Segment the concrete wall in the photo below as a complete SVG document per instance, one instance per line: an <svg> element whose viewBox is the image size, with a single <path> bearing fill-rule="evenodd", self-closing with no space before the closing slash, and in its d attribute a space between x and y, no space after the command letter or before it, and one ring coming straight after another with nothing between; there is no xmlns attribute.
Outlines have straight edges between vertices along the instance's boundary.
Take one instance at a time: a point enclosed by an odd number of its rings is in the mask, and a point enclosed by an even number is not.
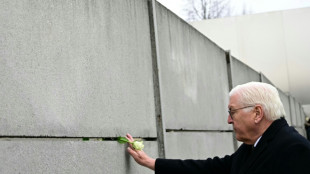
<svg viewBox="0 0 310 174"><path fill-rule="evenodd" d="M232 82L232 87L234 87L238 85L253 81L260 82L261 80L260 74L250 67L239 60L233 57L230 57L231 74Z"/></svg>
<svg viewBox="0 0 310 174"><path fill-rule="evenodd" d="M170 132L166 134L167 140L167 149L166 153L167 157L171 158L190 159L205 159L211 157L217 156L222 157L235 151L233 144L233 137L232 132L208 132L199 131L195 132Z"/></svg>
<svg viewBox="0 0 310 174"><path fill-rule="evenodd" d="M0 160L1 162L0 173L125 173L139 174L152 173L149 169L141 167L135 164L135 162L125 151L124 145L115 142L89 141L64 140L34 139L24 138L26 139L0 140L0 154L1 152ZM144 151L152 156L157 156L157 142L146 142Z"/></svg>
<svg viewBox="0 0 310 174"><path fill-rule="evenodd" d="M226 121L226 111L228 103L227 93L229 92L227 72L227 67L225 57L225 52L208 39L202 35L162 6L157 6L157 12L159 40L159 49L161 86L163 114L165 115L166 128L173 129L181 129L202 130L206 129L211 130L225 130L232 128L226 124L222 123Z"/></svg>
<svg viewBox="0 0 310 174"><path fill-rule="evenodd" d="M275 86L271 81L271 80L267 78L264 74L260 72L261 82L267 83L272 85Z"/></svg>
<svg viewBox="0 0 310 174"><path fill-rule="evenodd" d="M295 108L297 120L297 126L300 127L302 126L301 114L300 110L300 106L299 102L295 101Z"/></svg>
<svg viewBox="0 0 310 174"><path fill-rule="evenodd" d="M148 1L143 0L83 1L34 1L24 0L15 2L5 0L0 2L0 72L0 136L9 138L0 140L1 164L0 173L140 173L152 173L151 171L138 167L132 159L125 155L125 145L119 145L114 139L129 132L136 137L149 138L154 138L154 141L146 142L146 150L156 157L158 156L153 83L152 58L149 14ZM110 137L114 141L81 142L82 137ZM71 137L65 141L61 141L66 137ZM53 137L52 139L41 137Z"/></svg>
<svg viewBox="0 0 310 174"><path fill-rule="evenodd" d="M189 148L193 141L199 141L199 146L202 151L205 147L213 148L217 152L223 152L223 148L228 153L233 153L233 148L232 133L219 133L224 130L232 132L232 126L227 124L227 112L228 98L227 96L229 89L225 52L207 38L203 36L189 25L168 10L159 4L156 6L158 30L159 56L160 64L159 64L161 91L162 96L161 100L166 132L166 156L169 158L206 158L205 153L197 154L197 148ZM226 142L221 145L215 145L213 141L220 139ZM231 148L225 148L228 144ZM187 151L186 155L181 152ZM209 142L213 142L211 147Z"/></svg>
<svg viewBox="0 0 310 174"><path fill-rule="evenodd" d="M125 151L126 145L116 143L117 137L130 133L145 140L145 150L151 157L184 158L204 159L215 156L222 156L233 153L237 146L233 135L232 126L227 124L228 92L232 86L251 81L261 81L261 74L233 57L227 57L227 53L210 40L155 1L140 0L82 1L35 1L23 0L18 2L0 1L0 95L0 173L118 173L122 174L153 173L151 170L140 167ZM286 104L294 108L294 126L301 126L301 120L296 118L302 111L296 111L297 104L291 95Z"/></svg>
<svg viewBox="0 0 310 174"><path fill-rule="evenodd" d="M67 1L43 1L32 3L28 1L20 1L16 4L10 1L1 1L0 18L2 22L0 31L2 36L1 53L1 95L2 101L0 114L4 116L0 124L1 135L28 135L37 136L41 135L56 136L91 136L96 137L121 135L130 130L130 125L138 126L132 133L138 136L155 137L156 133L154 114L154 100L153 93L151 45L147 2L142 0L133 2L129 1L109 1L105 3L101 1L81 1L77 2ZM115 15L111 15L111 11L122 9Z"/></svg>
<svg viewBox="0 0 310 174"><path fill-rule="evenodd" d="M286 115L285 117L289 125L292 126L292 118L291 114L290 101L290 97L284 93L284 92L279 89L278 88L280 98L283 104L285 111Z"/></svg>
<svg viewBox="0 0 310 174"><path fill-rule="evenodd" d="M293 126L297 126L298 125L297 122L297 117L295 105L295 101L294 97L290 96L289 98L290 104L290 108L291 118L292 124Z"/></svg>
<svg viewBox="0 0 310 174"><path fill-rule="evenodd" d="M310 104L309 106L307 105L302 105L302 107L305 113L305 117L306 116L310 117Z"/></svg>

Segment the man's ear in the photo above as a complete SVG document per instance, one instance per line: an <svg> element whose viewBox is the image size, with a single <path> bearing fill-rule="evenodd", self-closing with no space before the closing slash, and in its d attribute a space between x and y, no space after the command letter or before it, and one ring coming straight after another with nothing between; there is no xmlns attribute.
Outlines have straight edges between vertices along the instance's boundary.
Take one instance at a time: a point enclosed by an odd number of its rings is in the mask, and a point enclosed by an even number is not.
<svg viewBox="0 0 310 174"><path fill-rule="evenodd" d="M255 115L254 120L256 124L258 123L263 119L264 115L263 111L262 106L258 105L256 105L254 109Z"/></svg>

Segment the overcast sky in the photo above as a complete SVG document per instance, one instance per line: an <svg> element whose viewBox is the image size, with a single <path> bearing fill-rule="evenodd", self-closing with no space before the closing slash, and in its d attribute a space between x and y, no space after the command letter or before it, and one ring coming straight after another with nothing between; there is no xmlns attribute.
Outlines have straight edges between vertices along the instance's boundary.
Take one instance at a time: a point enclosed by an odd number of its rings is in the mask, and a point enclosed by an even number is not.
<svg viewBox="0 0 310 174"><path fill-rule="evenodd" d="M245 5L250 9L253 14L256 13L260 13L274 11L291 9L298 8L310 7L310 0L230 0L231 2L231 7L233 10L233 14L231 15L238 15L242 12L243 8L244 4ZM184 13L182 10L188 0L156 0L178 15L182 18L186 18Z"/></svg>

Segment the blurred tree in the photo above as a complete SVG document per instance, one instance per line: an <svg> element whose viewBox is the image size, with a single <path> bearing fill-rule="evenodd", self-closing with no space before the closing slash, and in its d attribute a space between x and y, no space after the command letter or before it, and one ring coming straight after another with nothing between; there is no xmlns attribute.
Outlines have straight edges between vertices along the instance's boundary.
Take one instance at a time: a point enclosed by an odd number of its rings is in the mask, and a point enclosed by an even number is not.
<svg viewBox="0 0 310 174"><path fill-rule="evenodd" d="M223 17L230 16L231 12L230 4L230 0L186 0L188 1L186 5L183 10L187 15L187 21L191 21L209 19L218 18Z"/></svg>

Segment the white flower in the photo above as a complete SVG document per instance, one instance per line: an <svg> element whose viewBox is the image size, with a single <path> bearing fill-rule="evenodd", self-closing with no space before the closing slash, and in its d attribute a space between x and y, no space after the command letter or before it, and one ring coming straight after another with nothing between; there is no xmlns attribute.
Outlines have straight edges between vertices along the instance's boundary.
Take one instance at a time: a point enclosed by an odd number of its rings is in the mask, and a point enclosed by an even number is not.
<svg viewBox="0 0 310 174"><path fill-rule="evenodd" d="M132 144L133 148L137 150L142 150L144 148L143 141L134 141Z"/></svg>

